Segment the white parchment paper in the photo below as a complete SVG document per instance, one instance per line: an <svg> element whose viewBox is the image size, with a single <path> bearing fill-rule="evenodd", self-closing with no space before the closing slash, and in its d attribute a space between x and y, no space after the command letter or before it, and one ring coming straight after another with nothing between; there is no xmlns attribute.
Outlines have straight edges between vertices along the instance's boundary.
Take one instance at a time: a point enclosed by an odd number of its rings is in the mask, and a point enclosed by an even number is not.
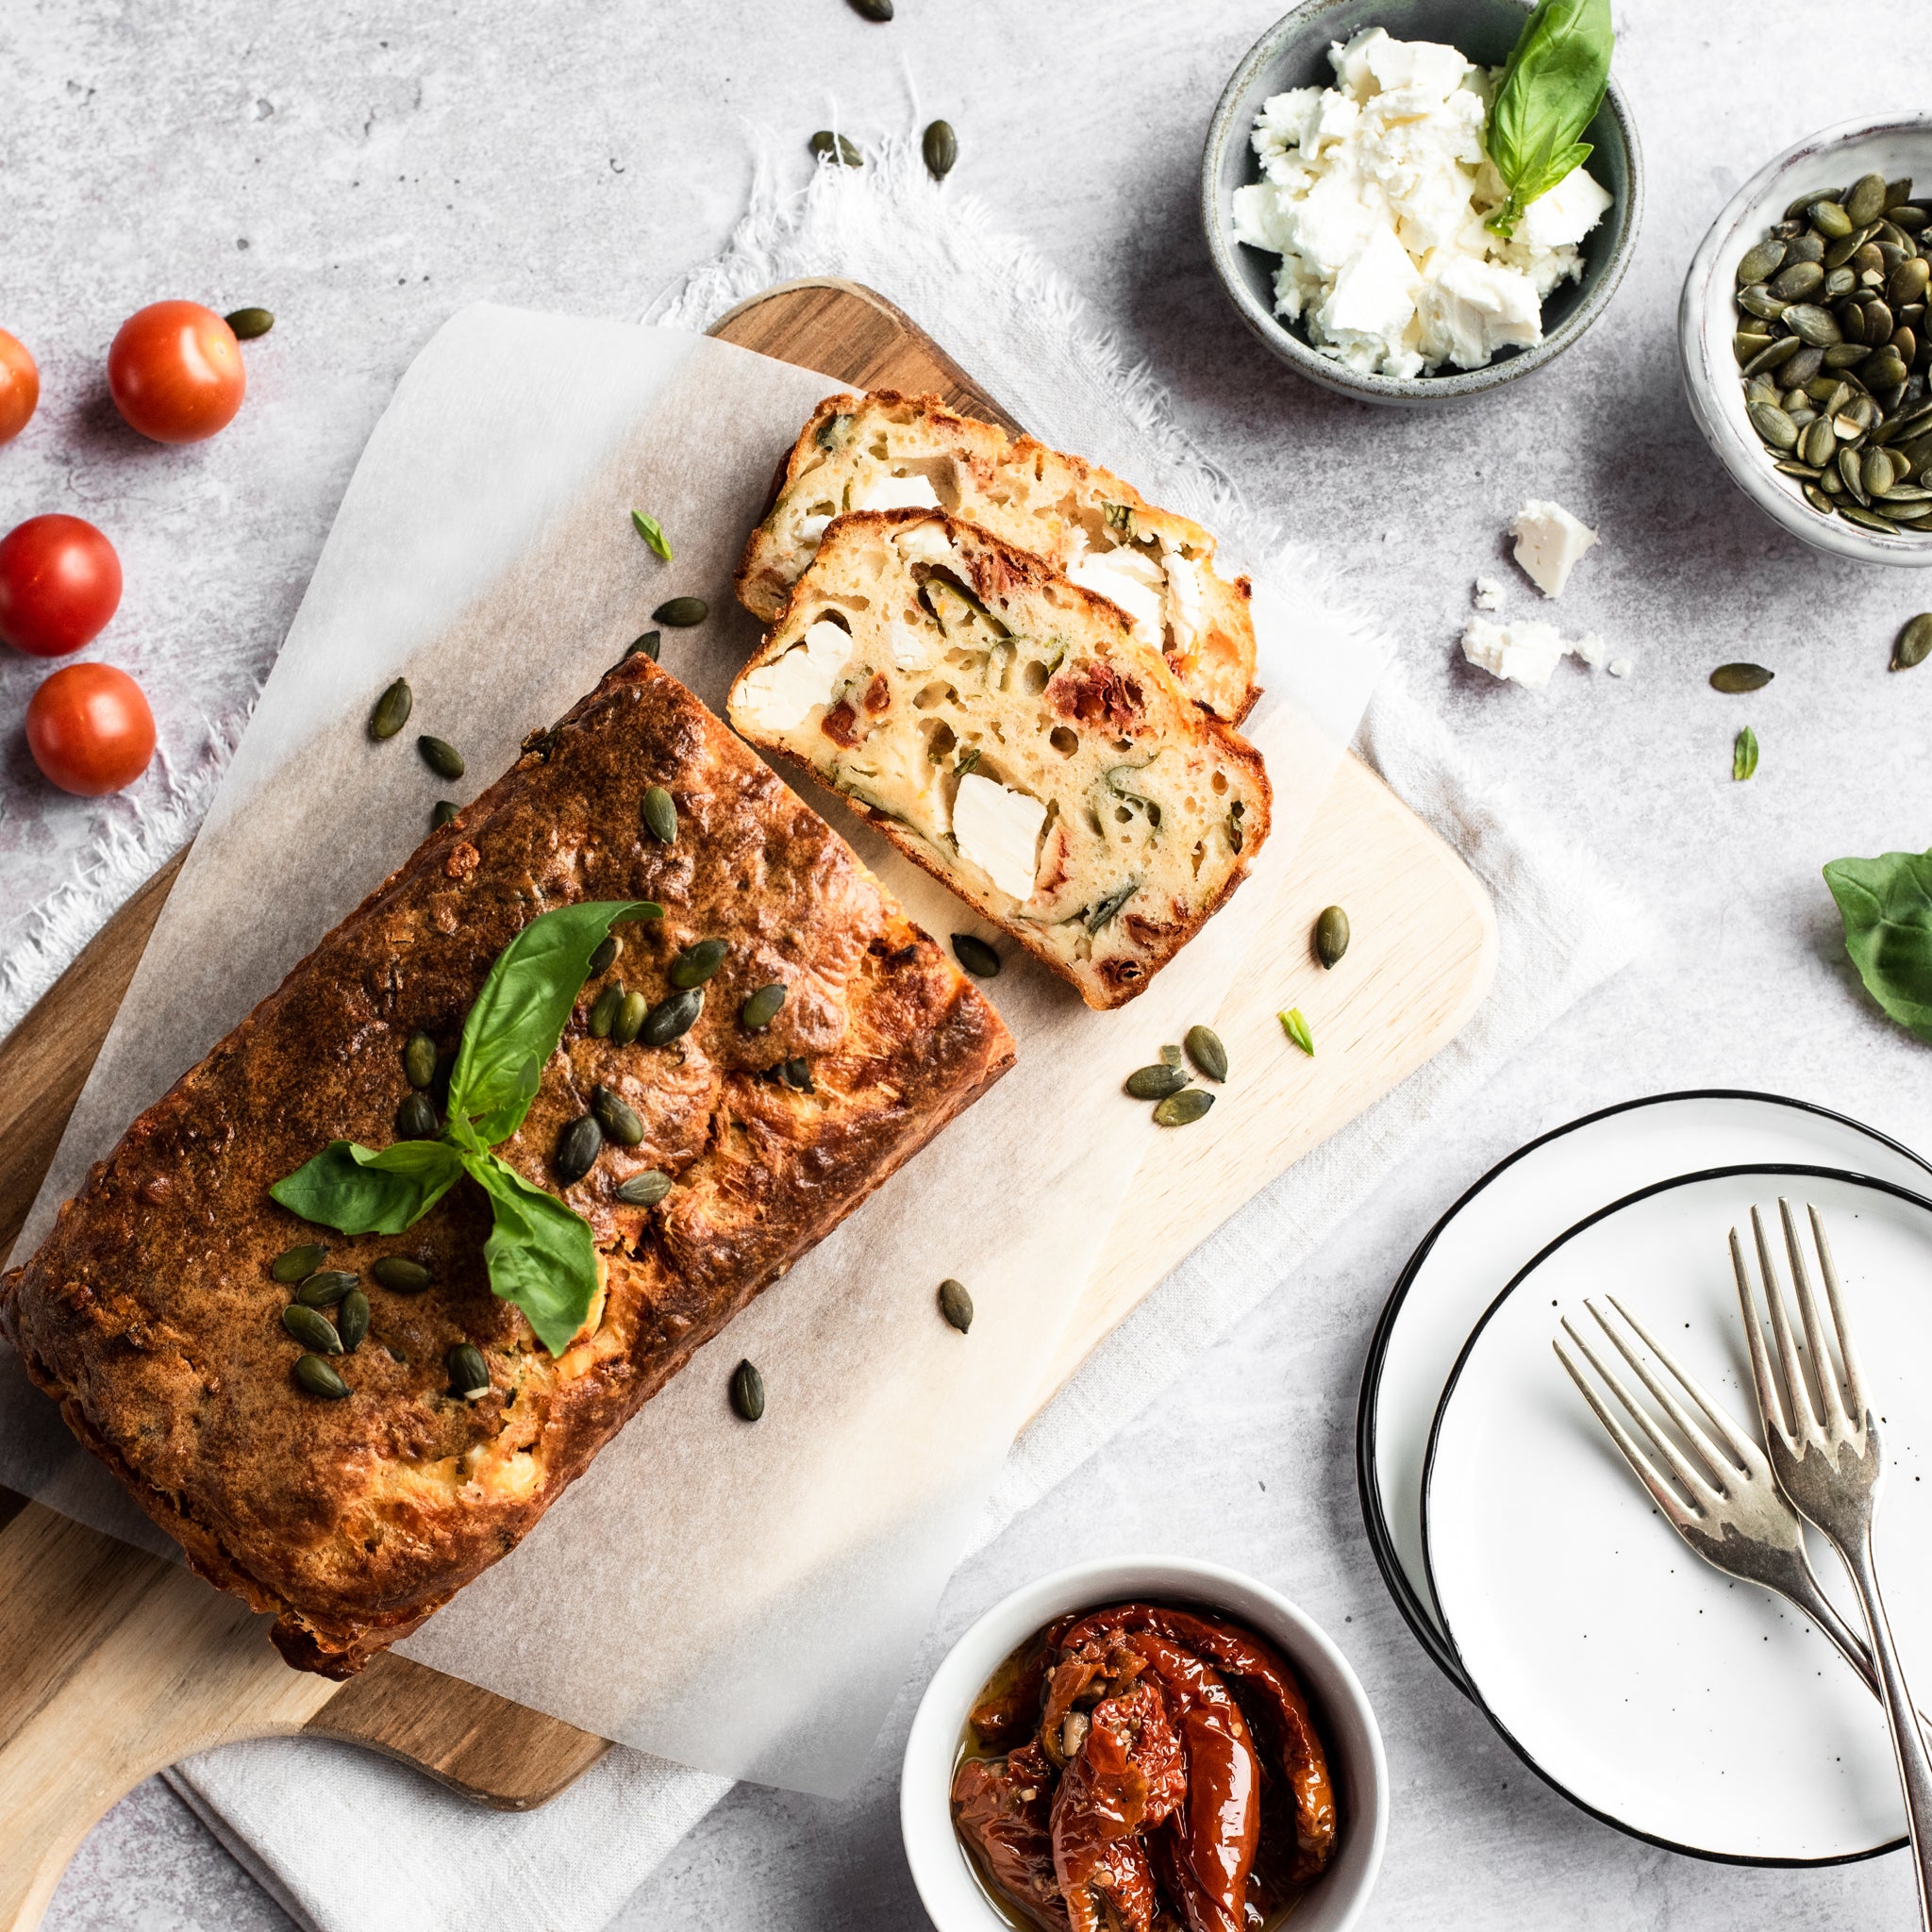
<svg viewBox="0 0 1932 1932"><path fill-rule="evenodd" d="M1247 723L1275 785L1274 828L1248 884L1138 1001L1105 1016L1014 952L988 991L1019 1041L1019 1066L708 1346L615 1441L521 1545L400 1647L409 1656L605 1735L701 1769L832 1792L855 1775L1016 1430L1156 1127L1119 1081L1220 1004L1381 667L1349 629L1263 582L1256 598L1265 698ZM230 1028L422 837L437 796L471 797L513 760L524 735L566 710L674 593L705 595L713 615L694 632L666 631L662 662L715 708L756 641L756 624L729 602L730 576L779 457L830 380L687 333L475 307L455 316L412 365L364 453L277 665L110 1032L16 1251L23 1257L129 1120ZM7 1358L0 1368L0 1479L128 1541L169 1548ZM941 936L975 925L963 906L824 797L813 797L923 925ZM376 747L363 728L374 696L400 672L417 695L406 736ZM741 1356L759 1364L769 1407L755 1428L730 1413L725 1385ZM459 744L470 773L457 788L431 777L411 748L419 729ZM946 1274L967 1283L977 1312L966 1338L938 1318L934 1291ZM665 565L630 528L633 506L660 518L676 552Z"/></svg>

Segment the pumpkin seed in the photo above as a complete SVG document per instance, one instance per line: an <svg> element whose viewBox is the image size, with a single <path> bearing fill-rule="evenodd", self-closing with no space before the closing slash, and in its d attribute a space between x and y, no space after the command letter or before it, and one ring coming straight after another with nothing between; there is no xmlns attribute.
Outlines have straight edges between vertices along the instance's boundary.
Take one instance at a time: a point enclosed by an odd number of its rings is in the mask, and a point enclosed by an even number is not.
<svg viewBox="0 0 1932 1932"><path fill-rule="evenodd" d="M1754 774L1757 767L1759 752L1758 743L1752 729L1748 725L1740 731L1735 739L1732 776L1734 782L1749 780Z"/></svg>
<svg viewBox="0 0 1932 1932"><path fill-rule="evenodd" d="M1865 325L1865 339L1868 342L1881 346L1888 343L1897 325L1890 306L1881 299L1874 297L1862 304Z"/></svg>
<svg viewBox="0 0 1932 1932"><path fill-rule="evenodd" d="M1846 372L1854 369L1869 358L1870 350L1863 345L1855 343L1838 343L1826 348L1824 357L1824 369L1836 378L1843 378Z"/></svg>
<svg viewBox="0 0 1932 1932"><path fill-rule="evenodd" d="M1890 534L1900 534L1900 525L1890 519L1869 508L1856 504L1848 505L1840 503L1838 507L1839 515L1861 527Z"/></svg>
<svg viewBox="0 0 1932 1932"><path fill-rule="evenodd" d="M1774 339L1766 334L1741 331L1734 336L1733 343L1734 357L1740 368L1749 363L1768 346Z"/></svg>
<svg viewBox="0 0 1932 1932"><path fill-rule="evenodd" d="M1907 202L1910 197L1912 183L1911 177L1902 177L1886 183L1886 197L1884 205L1887 211Z"/></svg>
<svg viewBox="0 0 1932 1932"><path fill-rule="evenodd" d="M1813 304L1796 304L1785 310L1782 320L1800 342L1824 347L1836 344L1842 340L1842 332L1837 319L1829 310Z"/></svg>
<svg viewBox="0 0 1932 1932"><path fill-rule="evenodd" d="M1761 242L1746 252L1738 264L1735 280L1740 289L1765 282L1781 267L1787 258L1788 243L1774 237Z"/></svg>
<svg viewBox="0 0 1932 1932"><path fill-rule="evenodd" d="M705 992L701 985L678 991L652 1008L640 1028L639 1037L646 1046L658 1047L669 1044L690 1030L702 1009Z"/></svg>
<svg viewBox="0 0 1932 1932"><path fill-rule="evenodd" d="M863 158L857 146L844 135L820 129L811 136L808 144L810 151L821 160L835 157L841 165L850 168L863 167Z"/></svg>
<svg viewBox="0 0 1932 1932"><path fill-rule="evenodd" d="M1210 1027L1197 1024L1189 1029L1184 1038L1184 1044L1188 1058L1204 1076L1219 1083L1224 1083L1227 1077L1228 1064L1225 1048L1219 1037Z"/></svg>
<svg viewBox="0 0 1932 1932"><path fill-rule="evenodd" d="M610 1038L625 998L625 990L620 982L613 982L603 990L591 1008L588 1022L588 1029L592 1038Z"/></svg>
<svg viewBox="0 0 1932 1932"><path fill-rule="evenodd" d="M1835 303L1846 296L1857 287L1857 276L1849 267L1840 266L1828 272L1821 291L1827 302Z"/></svg>
<svg viewBox="0 0 1932 1932"><path fill-rule="evenodd" d="M408 1037L403 1055L404 1069L410 1087L418 1091L427 1091L434 1079L438 1056L436 1041L419 1028Z"/></svg>
<svg viewBox="0 0 1932 1932"><path fill-rule="evenodd" d="M951 941L958 962L968 974L984 978L997 977L1001 970L1002 960L997 951L983 939L969 933L954 933Z"/></svg>
<svg viewBox="0 0 1932 1932"><path fill-rule="evenodd" d="M1829 494L1818 485L1807 482L1800 485L1806 499L1814 508L1830 515L1835 507Z"/></svg>
<svg viewBox="0 0 1932 1932"><path fill-rule="evenodd" d="M325 1357L314 1354L305 1354L297 1357L292 1370L294 1379L306 1393L323 1399L342 1399L350 1393L349 1386Z"/></svg>
<svg viewBox="0 0 1932 1932"><path fill-rule="evenodd" d="M273 1280L285 1285L292 1285L300 1282L315 1272L326 1257L329 1249L325 1244L304 1243L286 1250L270 1264L269 1272Z"/></svg>
<svg viewBox="0 0 1932 1932"><path fill-rule="evenodd" d="M1858 179L1846 193L1843 213L1853 225L1865 225L1874 222L1884 212L1887 203L1887 186L1884 176L1875 173L1869 173Z"/></svg>
<svg viewBox="0 0 1932 1932"><path fill-rule="evenodd" d="M1852 446L1840 449L1837 461L1838 473L1849 493L1861 505L1869 504L1869 500L1863 490L1859 452Z"/></svg>
<svg viewBox="0 0 1932 1932"><path fill-rule="evenodd" d="M406 1141L422 1141L434 1139L440 1131L440 1123L435 1106L425 1092L411 1091L399 1106L395 1118L397 1138Z"/></svg>
<svg viewBox="0 0 1932 1932"><path fill-rule="evenodd" d="M446 779L455 780L463 777L466 768L462 755L445 741L426 734L418 738L418 747L423 759L435 774Z"/></svg>
<svg viewBox="0 0 1932 1932"><path fill-rule="evenodd" d="M1932 216L1925 208L1907 204L1888 209L1888 218L1892 224L1911 236L1917 236Z"/></svg>
<svg viewBox="0 0 1932 1932"><path fill-rule="evenodd" d="M597 1118L589 1112L569 1122L559 1135L553 1157L553 1169L558 1180L566 1187L581 1180L591 1172L601 1153L604 1136Z"/></svg>
<svg viewBox="0 0 1932 1932"><path fill-rule="evenodd" d="M626 1178L614 1191L616 1200L627 1206L648 1208L656 1205L667 1195L673 1184L670 1175L662 1171L653 1169L642 1171Z"/></svg>
<svg viewBox="0 0 1932 1932"><path fill-rule="evenodd" d="M686 990L701 987L717 974L728 956L729 948L725 941L710 938L695 942L682 950L672 962L668 974L673 987Z"/></svg>
<svg viewBox="0 0 1932 1932"><path fill-rule="evenodd" d="M937 120L925 129L922 143L922 151L927 169L935 179L943 179L957 163L958 146L956 134L950 124L943 120Z"/></svg>
<svg viewBox="0 0 1932 1932"><path fill-rule="evenodd" d="M1329 906L1319 915L1314 930L1314 945L1316 956L1324 969L1332 969L1347 952L1351 937L1350 924L1345 910L1339 906Z"/></svg>
<svg viewBox="0 0 1932 1932"><path fill-rule="evenodd" d="M759 1032L768 1027L775 1018L784 1004L788 990L783 983L773 983L758 989L741 1005L740 1016L741 1024L747 1031Z"/></svg>
<svg viewBox="0 0 1932 1932"><path fill-rule="evenodd" d="M652 614L654 623L672 627L692 627L704 623L708 614L708 606L703 598L689 595L674 598L659 606Z"/></svg>
<svg viewBox="0 0 1932 1932"><path fill-rule="evenodd" d="M1802 389L1822 373L1824 361L1824 350L1812 345L1807 345L1787 362L1778 373L1778 380L1789 387Z"/></svg>
<svg viewBox="0 0 1932 1932"><path fill-rule="evenodd" d="M1312 1037L1305 1016L1298 1008L1292 1008L1279 1013L1277 1017L1289 1040L1306 1055L1312 1058L1315 1052Z"/></svg>
<svg viewBox="0 0 1932 1932"><path fill-rule="evenodd" d="M938 1296L941 1311L948 1324L963 1335L970 1330L974 1315L974 1305L970 1294L959 1281L949 1277L941 1283Z"/></svg>
<svg viewBox="0 0 1932 1932"><path fill-rule="evenodd" d="M273 312L264 308L250 305L226 314L225 320L238 341L252 341L266 335L274 327L275 318Z"/></svg>
<svg viewBox="0 0 1932 1932"><path fill-rule="evenodd" d="M1177 1092L1189 1084L1190 1075L1181 1068L1161 1063L1142 1067L1128 1075L1123 1088L1129 1096L1139 1100L1158 1101Z"/></svg>
<svg viewBox="0 0 1932 1932"><path fill-rule="evenodd" d="M1177 1068L1181 1066L1183 1058L1183 1051L1179 1043L1168 1043L1161 1046L1158 1051L1158 1059L1162 1065L1171 1068Z"/></svg>
<svg viewBox="0 0 1932 1932"><path fill-rule="evenodd" d="M1804 462L1779 458L1773 466L1778 473L1807 481L1816 481L1820 474L1820 469Z"/></svg>
<svg viewBox="0 0 1932 1932"><path fill-rule="evenodd" d="M1914 668L1932 654L1932 613L1923 613L1908 621L1896 638L1889 669L1895 672Z"/></svg>
<svg viewBox="0 0 1932 1932"><path fill-rule="evenodd" d="M1830 418L1820 415L1806 430L1802 445L1802 452L1806 462L1820 469L1835 456L1837 439Z"/></svg>
<svg viewBox="0 0 1932 1932"><path fill-rule="evenodd" d="M636 1041L649 1012L649 1005L642 992L632 990L625 992L610 1028L610 1038L615 1045L627 1046Z"/></svg>
<svg viewBox="0 0 1932 1932"><path fill-rule="evenodd" d="M377 1283L392 1292L413 1294L426 1291L432 1284L433 1277L430 1270L415 1258L401 1255L382 1257L370 1267L370 1274Z"/></svg>
<svg viewBox="0 0 1932 1932"><path fill-rule="evenodd" d="M1819 261L1799 261L1791 264L1768 284L1771 293L1781 301L1791 303L1802 301L1821 288L1825 278L1825 272Z"/></svg>
<svg viewBox="0 0 1932 1932"><path fill-rule="evenodd" d="M1849 237L1857 225L1844 207L1833 200L1820 199L1803 211L1811 225L1823 235L1834 239Z"/></svg>
<svg viewBox="0 0 1932 1932"><path fill-rule="evenodd" d="M1919 340L1916 332L1910 325L1901 325L1895 329L1889 345L1901 360L1909 367L1918 358Z"/></svg>
<svg viewBox="0 0 1932 1932"><path fill-rule="evenodd" d="M311 1309L337 1306L358 1284L358 1276L354 1272L340 1270L319 1270L304 1279L296 1289L295 1300L301 1305Z"/></svg>
<svg viewBox="0 0 1932 1932"><path fill-rule="evenodd" d="M345 1296L339 1308L337 1326L341 1348L344 1353L354 1354L367 1335L370 1324L371 1310L367 1296L359 1290L355 1290Z"/></svg>
<svg viewBox="0 0 1932 1932"><path fill-rule="evenodd" d="M814 1089L808 1063L803 1057L794 1057L782 1063L779 1072L780 1077L785 1085L800 1091L812 1092Z"/></svg>
<svg viewBox="0 0 1932 1932"><path fill-rule="evenodd" d="M1790 238L1774 238L1785 240L1785 261L1822 261L1826 240L1814 231L1805 230Z"/></svg>
<svg viewBox="0 0 1932 1932"><path fill-rule="evenodd" d="M286 1331L308 1349L328 1355L343 1353L344 1345L334 1324L319 1311L297 1301L287 1306L281 1311L281 1323Z"/></svg>
<svg viewBox="0 0 1932 1932"><path fill-rule="evenodd" d="M661 631L652 630L639 636L625 650L625 658L642 654L655 663L659 659L661 644Z"/></svg>
<svg viewBox="0 0 1932 1932"><path fill-rule="evenodd" d="M748 1359L742 1359L733 1374L730 1384L730 1401L734 1411L746 1423L757 1423L764 1413L766 1403L764 1385L760 1373Z"/></svg>
<svg viewBox="0 0 1932 1932"><path fill-rule="evenodd" d="M1851 227L1844 236L1831 241L1822 258L1822 264L1829 273L1849 263L1863 242L1865 230Z"/></svg>
<svg viewBox="0 0 1932 1932"><path fill-rule="evenodd" d="M1779 449L1790 449L1797 444L1798 432L1788 414L1780 408L1773 404L1752 403L1747 406L1747 414L1754 429L1767 444Z"/></svg>
<svg viewBox="0 0 1932 1932"><path fill-rule="evenodd" d="M668 790L658 784L647 788L642 799L641 815L644 825L657 840L667 844L676 841L678 826L678 818L675 803Z"/></svg>
<svg viewBox="0 0 1932 1932"><path fill-rule="evenodd" d="M1757 284L1740 291L1737 298L1738 307L1747 314L1764 321L1775 321L1782 318L1790 303L1778 296L1765 284Z"/></svg>
<svg viewBox="0 0 1932 1932"><path fill-rule="evenodd" d="M881 24L889 22L893 18L894 10L893 0L849 0L852 7L860 16L869 21Z"/></svg>
<svg viewBox="0 0 1932 1932"><path fill-rule="evenodd" d="M1890 487L1894 477L1890 454L1884 448L1873 448L1866 451L1860 468L1860 480L1866 494L1875 496Z"/></svg>
<svg viewBox="0 0 1932 1932"><path fill-rule="evenodd" d="M641 1143L644 1132L643 1124L634 1109L616 1092L607 1086L600 1084L591 1091L591 1110L605 1137L621 1146L633 1147Z"/></svg>
<svg viewBox="0 0 1932 1932"><path fill-rule="evenodd" d="M1153 1109L1155 1123L1163 1127L1178 1127L1192 1124L1205 1117L1214 1103L1214 1095L1198 1087L1188 1087L1162 1099Z"/></svg>
<svg viewBox="0 0 1932 1932"><path fill-rule="evenodd" d="M490 1392L491 1381L488 1367L481 1352L475 1344L466 1341L451 1347L445 1357L445 1365L449 1377L449 1394L462 1399L475 1400Z"/></svg>
<svg viewBox="0 0 1932 1932"><path fill-rule="evenodd" d="M1800 352L1804 344L1796 336L1788 336L1774 340L1743 367L1746 375L1755 375L1777 369Z"/></svg>
<svg viewBox="0 0 1932 1932"><path fill-rule="evenodd" d="M443 800L437 802L432 810L432 830L439 830L450 824L458 815L459 808L454 801Z"/></svg>
<svg viewBox="0 0 1932 1932"><path fill-rule="evenodd" d="M1719 666L1710 674L1708 681L1712 689L1724 693L1740 693L1760 690L1774 680L1774 673L1761 666L1747 662L1734 662Z"/></svg>
<svg viewBox="0 0 1932 1932"><path fill-rule="evenodd" d="M411 688L406 679L399 676L385 689L376 702L370 718L368 729L372 739L380 741L392 738L401 730L410 715L413 700Z"/></svg>

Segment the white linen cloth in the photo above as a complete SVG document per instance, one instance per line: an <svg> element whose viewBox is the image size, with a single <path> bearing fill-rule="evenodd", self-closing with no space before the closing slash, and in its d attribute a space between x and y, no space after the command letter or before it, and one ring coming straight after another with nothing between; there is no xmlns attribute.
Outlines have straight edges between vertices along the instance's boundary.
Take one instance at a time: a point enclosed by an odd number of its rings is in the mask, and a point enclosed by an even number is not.
<svg viewBox="0 0 1932 1932"><path fill-rule="evenodd" d="M1504 1060L1625 962L1646 936L1646 918L1585 854L1563 847L1461 756L1444 728L1407 693L1397 672L1384 682L1358 744L1401 796L1456 847L1492 893L1502 942L1496 986L1461 1035L1399 1089L1291 1170L1202 1245L1095 1354L1016 1444L978 1530L979 1548L1143 1408L1193 1357L1292 1274L1332 1227L1371 1194L1413 1138L1445 1117ZM543 1810L515 1816L480 1809L410 1771L348 1746L301 1739L236 1745L175 1767L168 1779L296 1922L327 1932L595 1932L728 1787L728 1781L618 1748ZM863 282L907 309L1031 429L1118 469L1156 497L1212 524L1232 558L1284 554L1250 525L1236 487L1186 441L1148 372L1131 367L1038 255L925 176L911 141L896 142L860 172L824 167L803 196L781 195L762 174L730 248L654 309L651 319L701 328L735 302L786 278L826 274ZM1332 587L1318 559L1292 554L1292 568L1326 600Z"/></svg>

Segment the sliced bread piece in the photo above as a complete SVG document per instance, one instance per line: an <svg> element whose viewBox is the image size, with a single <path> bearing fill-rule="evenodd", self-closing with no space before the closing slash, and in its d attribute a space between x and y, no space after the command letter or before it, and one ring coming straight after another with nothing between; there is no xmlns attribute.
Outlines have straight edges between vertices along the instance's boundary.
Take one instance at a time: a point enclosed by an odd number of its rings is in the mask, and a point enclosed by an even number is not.
<svg viewBox="0 0 1932 1932"><path fill-rule="evenodd" d="M743 604L767 623L775 620L834 515L848 511L918 507L944 509L1046 559L1058 572L1120 604L1141 641L1162 652L1174 674L1196 700L1228 722L1239 723L1254 703L1256 650L1247 577L1225 580L1214 569L1215 538L1199 525L1152 505L1124 480L1086 461L947 408L940 397L878 392L829 396L814 412L783 467L774 506L750 540L736 581Z"/></svg>
<svg viewBox="0 0 1932 1932"><path fill-rule="evenodd" d="M940 511L900 510L842 515L827 527L780 621L731 689L730 719L752 742L800 760L872 819L896 845L1077 988L1091 1008L1114 1008L1136 996L1233 891L1268 833L1271 792L1262 759L1251 744L1191 700L1158 652L1140 642L1120 608L1052 571L1039 557Z"/></svg>

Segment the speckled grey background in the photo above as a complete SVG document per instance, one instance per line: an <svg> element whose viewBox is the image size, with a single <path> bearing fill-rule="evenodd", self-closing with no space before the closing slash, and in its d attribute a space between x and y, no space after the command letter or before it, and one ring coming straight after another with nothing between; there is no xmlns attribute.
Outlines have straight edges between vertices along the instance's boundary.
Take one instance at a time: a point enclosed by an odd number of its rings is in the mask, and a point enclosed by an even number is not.
<svg viewBox="0 0 1932 1932"><path fill-rule="evenodd" d="M1388 414L1329 397L1283 375L1232 317L1210 275L1193 208L1200 140L1220 84L1281 0L902 0L891 26L868 26L838 0L294 5L291 0L8 0L0 9L0 319L41 356L47 401L23 440L0 455L0 525L57 507L101 521L128 567L124 611L95 651L148 677L179 794L240 720L291 616L359 446L408 358L452 308L475 297L625 316L721 245L744 201L758 145L801 175L803 139L833 116L858 135L942 111L961 137L957 184L1044 250L1164 381L1185 424L1253 494L1342 562L1469 747L1650 901L1665 937L1650 955L1508 1067L1284 1294L954 1580L925 1659L995 1597L1050 1564L1131 1546L1190 1550L1241 1564L1285 1588L1342 1640L1377 1706L1390 1748L1394 1820L1371 1925L1762 1928L1911 1924L1909 1877L1900 1858L1810 1874L1710 1867L1634 1843L1576 1812L1529 1776L1418 1651L1384 1591L1361 1534L1351 1455L1357 1385L1373 1317L1405 1256L1449 1199L1519 1141L1576 1112L1641 1091L1702 1083L1760 1085L1836 1105L1924 1147L1932 1143L1932 1059L1871 1009L1840 963L1822 861L1932 841L1932 669L1888 677L1889 639L1932 594L1932 580L1824 561L1777 533L1725 481L1685 413L1673 347L1676 291L1697 236L1736 185L1774 151L1826 122L1924 100L1932 55L1908 0L1836 0L1828 43L1862 58L1812 58L1824 13L1797 0L1619 0L1619 70L1642 136L1650 199L1636 262L1610 313L1571 356L1533 382L1447 414ZM624 1926L905 1926L920 1920L898 1849L892 1770L910 1706L901 1707L861 1790L841 1804L741 1790L632 1900ZM286 1923L163 1788L149 1784L110 1815L69 1871L47 1921L60 1932L282 1927ZM275 308L276 332L249 349L251 399L235 427L209 446L168 453L126 435L103 398L104 348L126 311L168 293ZM1624 684L1567 665L1544 694L1500 688L1453 658L1474 574L1495 570L1531 609L1498 533L1524 494L1555 495L1603 531L1558 612L1638 660ZM25 758L17 723L40 667L0 662L0 963L26 961L55 896L133 808L47 801ZM1708 668L1740 655L1774 665L1778 682L1747 700L1709 692ZM1757 780L1729 783L1730 740L1749 721L1764 744ZM169 789L158 774L142 801L164 841Z"/></svg>

